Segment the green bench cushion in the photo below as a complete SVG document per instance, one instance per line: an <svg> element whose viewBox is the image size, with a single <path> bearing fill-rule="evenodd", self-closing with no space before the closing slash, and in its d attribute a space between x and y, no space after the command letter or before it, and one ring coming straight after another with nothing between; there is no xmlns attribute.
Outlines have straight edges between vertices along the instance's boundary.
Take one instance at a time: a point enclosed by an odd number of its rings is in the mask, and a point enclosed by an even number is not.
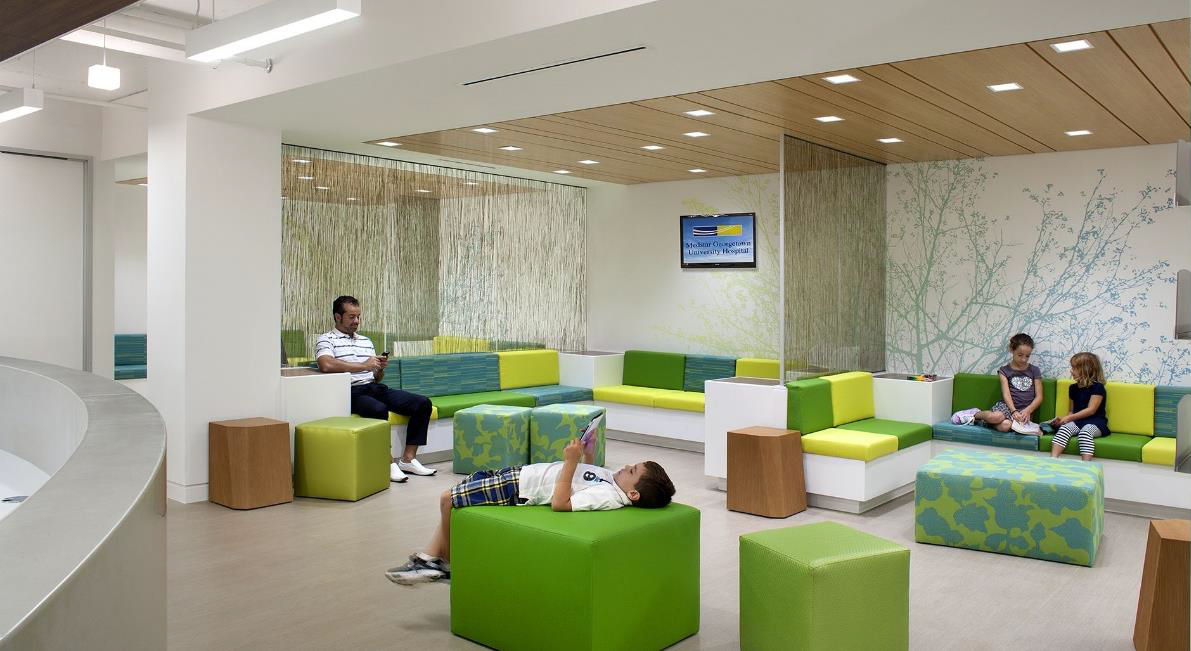
<svg viewBox="0 0 1191 651"><path fill-rule="evenodd" d="M990 409L996 402L1002 401L999 374L982 374L958 373L954 376L953 385L952 412L975 407L984 410ZM1042 378L1043 400L1034 416L1033 420L1040 423L1054 418L1056 403L1056 380L1052 378Z"/></svg>
<svg viewBox="0 0 1191 651"><path fill-rule="evenodd" d="M678 390L683 390L684 377L685 355L672 353L666 353L636 350L625 351L624 358L623 384L636 386Z"/></svg>
<svg viewBox="0 0 1191 651"><path fill-rule="evenodd" d="M787 427L800 432L804 435L832 427L831 385L826 379L814 378L787 383Z"/></svg>
<svg viewBox="0 0 1191 651"><path fill-rule="evenodd" d="M1122 433L1113 433L1109 436L1094 439L1095 445L1094 457L1099 458L1142 462L1142 448L1153 439L1149 436L1145 436ZM1040 437L1039 450L1046 452L1051 450L1053 435L1045 434ZM1077 436L1072 436L1064 450L1065 454L1078 455L1078 440Z"/></svg>
<svg viewBox="0 0 1191 651"><path fill-rule="evenodd" d="M452 584L450 588L450 632L491 648L542 651L646 650L666 648L698 631L700 611L700 512L690 506L673 503L662 509L625 508L594 512L554 512L547 506L493 506L452 510L451 519Z"/></svg>
<svg viewBox="0 0 1191 651"><path fill-rule="evenodd" d="M897 437L899 450L931 440L932 436L932 428L924 424L871 418L837 426L838 429L868 432L878 434L885 434Z"/></svg>
<svg viewBox="0 0 1191 651"><path fill-rule="evenodd" d="M703 393L705 381L733 377L736 370L736 358L732 357L707 355L686 355L684 370L683 390Z"/></svg>
<svg viewBox="0 0 1191 651"><path fill-rule="evenodd" d="M401 384L400 389L429 397L500 390L499 364L497 355L489 353L460 353L400 358Z"/></svg>
<svg viewBox="0 0 1191 651"><path fill-rule="evenodd" d="M481 392L434 396L430 397L433 406L437 408L439 419L451 418L458 410L479 405L504 405L528 407L536 406L536 399L530 395L508 391L486 391Z"/></svg>

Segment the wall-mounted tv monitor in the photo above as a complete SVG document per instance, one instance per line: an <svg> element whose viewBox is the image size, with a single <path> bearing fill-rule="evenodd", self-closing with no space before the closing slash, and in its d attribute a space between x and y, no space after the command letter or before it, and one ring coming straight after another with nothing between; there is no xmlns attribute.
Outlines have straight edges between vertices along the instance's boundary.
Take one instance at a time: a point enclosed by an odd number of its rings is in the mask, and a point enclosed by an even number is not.
<svg viewBox="0 0 1191 651"><path fill-rule="evenodd" d="M685 215L680 217L681 268L756 268L755 225L755 213L730 213L718 215Z"/></svg>

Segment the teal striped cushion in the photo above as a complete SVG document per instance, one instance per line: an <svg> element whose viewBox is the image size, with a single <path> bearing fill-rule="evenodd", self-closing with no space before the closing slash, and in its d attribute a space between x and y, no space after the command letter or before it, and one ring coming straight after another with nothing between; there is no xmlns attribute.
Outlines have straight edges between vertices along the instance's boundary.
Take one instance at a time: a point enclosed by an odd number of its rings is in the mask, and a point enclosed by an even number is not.
<svg viewBox="0 0 1191 651"><path fill-rule="evenodd" d="M520 387L513 390L517 393L534 396L537 406L553 405L551 404L588 401L593 399L593 389L560 385L545 385L532 387Z"/></svg>
<svg viewBox="0 0 1191 651"><path fill-rule="evenodd" d="M401 389L426 396L438 396L500 390L498 356L491 353L461 353L410 357L400 358Z"/></svg>
<svg viewBox="0 0 1191 651"><path fill-rule="evenodd" d="M114 366L134 366L147 364L147 336L143 334L115 334L114 339Z"/></svg>
<svg viewBox="0 0 1191 651"><path fill-rule="evenodd" d="M1178 404L1183 397L1191 394L1191 387L1177 386L1156 386L1155 391L1155 412L1154 435L1164 437L1177 438L1177 420Z"/></svg>
<svg viewBox="0 0 1191 651"><path fill-rule="evenodd" d="M684 375L684 391L704 392L704 381L709 380L733 377L735 373L736 358L723 356L701 355L686 355Z"/></svg>

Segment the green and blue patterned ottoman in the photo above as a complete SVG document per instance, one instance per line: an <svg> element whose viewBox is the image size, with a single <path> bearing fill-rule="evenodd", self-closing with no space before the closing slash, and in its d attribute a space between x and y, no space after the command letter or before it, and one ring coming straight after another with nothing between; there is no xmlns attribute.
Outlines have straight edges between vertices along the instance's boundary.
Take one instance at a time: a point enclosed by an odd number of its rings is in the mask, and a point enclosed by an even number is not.
<svg viewBox="0 0 1191 651"><path fill-rule="evenodd" d="M496 405L478 405L454 412L453 421L453 472L460 474L469 474L479 470L497 469L517 465L525 465L528 460L529 426L531 408L527 407Z"/></svg>
<svg viewBox="0 0 1191 651"><path fill-rule="evenodd" d="M916 541L1089 566L1093 565L1103 528L1104 496L1103 472L1100 463L980 451L948 450L921 467L917 474L915 487Z"/></svg>
<svg viewBox="0 0 1191 651"><path fill-rule="evenodd" d="M566 444L582 435L585 429L592 420L606 411L603 407L579 404L555 404L535 408L531 415L529 457L530 463L543 463L563 460L563 451ZM603 466L605 461L605 422L603 419L598 428L594 465Z"/></svg>

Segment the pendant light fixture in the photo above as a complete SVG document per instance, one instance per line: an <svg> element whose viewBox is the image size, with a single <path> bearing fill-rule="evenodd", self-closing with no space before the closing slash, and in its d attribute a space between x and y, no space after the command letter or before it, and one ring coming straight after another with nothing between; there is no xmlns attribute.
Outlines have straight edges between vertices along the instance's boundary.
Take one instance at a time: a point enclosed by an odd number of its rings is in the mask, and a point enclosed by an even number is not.
<svg viewBox="0 0 1191 651"><path fill-rule="evenodd" d="M120 82L121 72L119 68L106 65L106 18L102 24L101 28L103 32L103 63L93 65L88 68L88 86L99 89L106 90L117 90L120 86Z"/></svg>

